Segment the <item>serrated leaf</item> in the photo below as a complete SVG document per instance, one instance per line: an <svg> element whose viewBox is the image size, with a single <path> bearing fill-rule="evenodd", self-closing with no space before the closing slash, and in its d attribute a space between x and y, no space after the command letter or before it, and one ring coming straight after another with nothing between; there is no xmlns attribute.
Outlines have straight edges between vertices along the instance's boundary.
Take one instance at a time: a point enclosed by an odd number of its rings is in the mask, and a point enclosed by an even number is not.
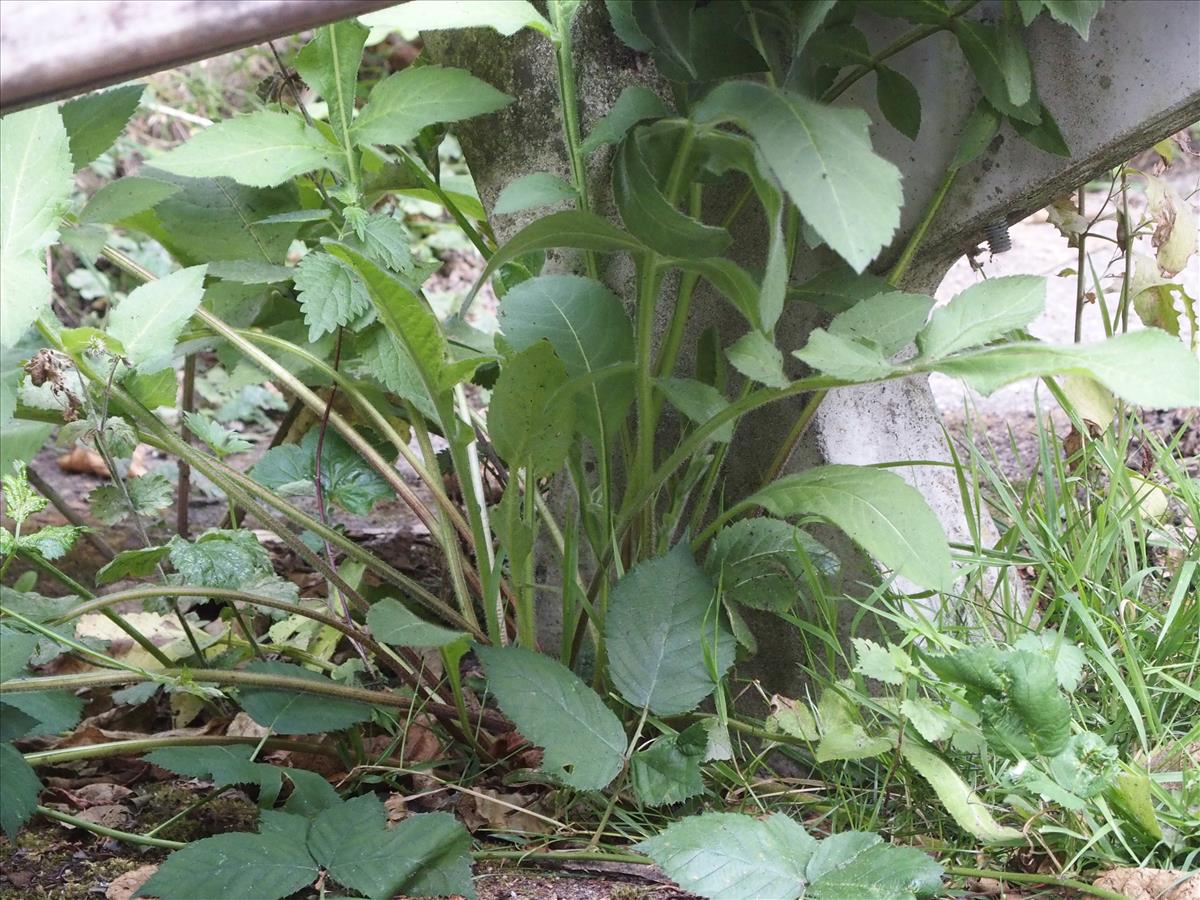
<svg viewBox="0 0 1200 900"><path fill-rule="evenodd" d="M258 806L269 808L273 805L281 787L281 769L273 765L253 762L251 756L255 749L252 745L236 744L227 746L165 747L153 751L144 756L145 761L180 775L209 779L218 788L236 785L255 785L259 788Z"/></svg>
<svg viewBox="0 0 1200 900"><path fill-rule="evenodd" d="M107 333L120 342L124 349L124 355L135 368L144 373L151 373L170 366L177 339L183 328L201 302L206 266L202 265L184 269L138 287L119 303L109 318Z"/></svg>
<svg viewBox="0 0 1200 900"><path fill-rule="evenodd" d="M158 565L170 551L166 546L123 551L98 571L96 577L96 586L102 586L127 578L134 578L147 576L153 573Z"/></svg>
<svg viewBox="0 0 1200 900"><path fill-rule="evenodd" d="M9 743L0 743L0 826L11 841L15 842L17 833L34 812L42 785L33 770L20 753Z"/></svg>
<svg viewBox="0 0 1200 900"><path fill-rule="evenodd" d="M757 517L742 520L724 528L715 536L704 566L714 582L719 582L726 597L751 608L787 612L793 609L798 599L804 594L806 569L801 556L802 550L819 574L832 577L840 569L840 560L824 546L801 529L789 523L767 517Z"/></svg>
<svg viewBox="0 0 1200 900"><path fill-rule="evenodd" d="M1062 751L1070 736L1071 717L1069 704L1059 691L1052 663L1046 657L1024 651L1014 651L1004 657L1003 670L1007 677L1004 693L999 697L985 697L981 706L985 735L992 746L1008 754L1028 757L1038 755L1053 756Z"/></svg>
<svg viewBox="0 0 1200 900"><path fill-rule="evenodd" d="M67 134L57 109L52 104L10 114L0 119L0 155L5 161L0 170L0 294L5 298L0 307L0 346L13 347L50 302L50 284L41 259L41 251L55 240L58 234L58 217L67 205L72 187L72 169Z"/></svg>
<svg viewBox="0 0 1200 900"><path fill-rule="evenodd" d="M52 525L43 527L31 534L22 535L17 545L21 550L34 553L48 560L57 560L70 551L79 536L88 529L84 526L64 525Z"/></svg>
<svg viewBox="0 0 1200 900"><path fill-rule="evenodd" d="M934 303L933 298L923 294L888 291L862 300L835 316L827 328L829 334L874 345L883 356L891 357L910 345L925 324Z"/></svg>
<svg viewBox="0 0 1200 900"><path fill-rule="evenodd" d="M322 811L341 805L342 801L336 791L322 775L304 769L290 768L285 773L292 783L293 788L284 805L285 814L290 820L277 819L271 824L294 834L298 828L297 818L312 820ZM264 812L259 814L264 823L263 832L269 830L265 827L268 813ZM300 832L301 838L307 832Z"/></svg>
<svg viewBox="0 0 1200 900"><path fill-rule="evenodd" d="M215 896L260 898L264 900L280 900L312 883L319 871L304 844L277 833L226 833L195 841L176 851L160 864L156 873L137 890L138 896L171 898L175 900L208 900Z"/></svg>
<svg viewBox="0 0 1200 900"><path fill-rule="evenodd" d="M1160 330L1151 328L1119 335L1099 343L1088 345L1052 345L1033 342L1013 343L963 354L931 363L930 368L962 378L977 391L989 394L1009 383L1027 378L1067 374L1077 374L1091 377L1128 402L1152 409L1200 406L1200 361L1176 338ZM1153 368L1145 365L1146 359L1156 360Z"/></svg>
<svg viewBox="0 0 1200 900"><path fill-rule="evenodd" d="M493 212L498 215L508 215L526 210L550 206L569 200L574 201L578 196L574 188L560 177L550 173L539 172L522 176L511 182L502 190L493 207Z"/></svg>
<svg viewBox="0 0 1200 900"><path fill-rule="evenodd" d="M669 116L669 111L657 94L642 85L631 85L624 88L609 112L593 126L581 146L585 153L591 153L605 144L618 144L639 121Z"/></svg>
<svg viewBox="0 0 1200 900"><path fill-rule="evenodd" d="M367 614L367 624L372 636L378 641L394 646L409 647L442 647L464 637L464 633L454 631L425 621L395 599L386 598L372 604Z"/></svg>
<svg viewBox="0 0 1200 900"><path fill-rule="evenodd" d="M746 377L769 387L780 388L786 387L790 382L783 370L783 357L781 352L768 337L757 331L749 331L726 350L726 356L735 369Z"/></svg>
<svg viewBox="0 0 1200 900"><path fill-rule="evenodd" d="M805 703L775 694L770 700L771 712L766 722L768 730L777 731L812 742L819 740L820 734L816 720L811 711Z"/></svg>
<svg viewBox="0 0 1200 900"><path fill-rule="evenodd" d="M903 743L901 751L904 758L930 785L957 824L970 834L981 840L988 841L1020 840L1023 836L1020 830L1000 825L994 818L984 802L959 776L941 756L911 741Z"/></svg>
<svg viewBox="0 0 1200 900"><path fill-rule="evenodd" d="M4 702L0 702L0 742L9 742L17 740L31 733L37 726L37 720L32 716Z"/></svg>
<svg viewBox="0 0 1200 900"><path fill-rule="evenodd" d="M901 712L909 722L926 741L933 742L947 739L957 729L958 724L954 716L940 705L926 699L919 698L905 698L901 703Z"/></svg>
<svg viewBox="0 0 1200 900"><path fill-rule="evenodd" d="M281 734L305 734L339 730L369 719L373 713L370 706L350 700L289 690L254 687L241 687L238 692L240 706L257 722ZM301 667L279 662L256 662L247 665L247 671L294 678L333 685L329 678Z"/></svg>
<svg viewBox="0 0 1200 900"><path fill-rule="evenodd" d="M871 150L868 116L860 110L830 107L804 97L749 81L729 81L719 85L697 105L693 116L700 125L734 121L754 138L767 163L808 223L855 270L861 272L888 242L899 225L899 211L902 201L899 170Z"/></svg>
<svg viewBox="0 0 1200 900"><path fill-rule="evenodd" d="M252 449L253 444L241 438L237 433L198 413L184 412L184 418L187 428L220 458Z"/></svg>
<svg viewBox="0 0 1200 900"><path fill-rule="evenodd" d="M654 48L654 45L641 30L633 13L633 6L634 0L604 0L612 28L621 41L631 48L640 52L646 52Z"/></svg>
<svg viewBox="0 0 1200 900"><path fill-rule="evenodd" d="M865 344L848 337L832 334L821 328L816 328L810 334L805 347L793 352L794 356L816 371L834 378L858 382L870 382L888 377L895 368L883 355L877 347Z"/></svg>
<svg viewBox="0 0 1200 900"><path fill-rule="evenodd" d="M408 896L444 896L455 894L474 897L471 875L470 834L448 813L417 814L389 831L383 803L373 794L366 794L325 810L317 815L308 833L308 848L312 855L339 884L377 900L385 900L397 894Z"/></svg>
<svg viewBox="0 0 1200 900"><path fill-rule="evenodd" d="M1090 28L1092 21L1099 12L1103 5L1103 0L1042 0L1044 7L1056 21L1072 27L1085 41L1089 39Z"/></svg>
<svg viewBox="0 0 1200 900"><path fill-rule="evenodd" d="M650 856L681 887L701 896L723 900L760 900L764 898L797 898L804 895L808 879L804 870L818 843L798 824L783 814L774 814L764 820L734 813L706 813L676 821L658 835L637 845L636 849Z"/></svg>
<svg viewBox="0 0 1200 900"><path fill-rule="evenodd" d="M19 524L46 507L49 501L37 493L28 481L26 463L18 461L14 464L12 472L3 475L0 479L6 508L5 512L8 517Z"/></svg>
<svg viewBox="0 0 1200 900"><path fill-rule="evenodd" d="M1015 649L1044 654L1052 661L1057 681L1061 688L1071 694L1078 687L1087 658L1085 652L1079 645L1068 641L1053 630L1024 634L1013 643Z"/></svg>
<svg viewBox="0 0 1200 900"><path fill-rule="evenodd" d="M62 105L60 113L69 138L70 150L75 171L84 168L112 146L136 111L146 86L139 83L77 97Z"/></svg>
<svg viewBox="0 0 1200 900"><path fill-rule="evenodd" d="M710 385L692 379L678 378L660 378L655 380L655 385L675 408L695 424L703 424L726 408L730 403L718 390ZM711 440L720 443L727 443L732 440L735 423L731 422L722 426L711 435Z"/></svg>
<svg viewBox="0 0 1200 900"><path fill-rule="evenodd" d="M942 527L918 491L897 475L881 469L866 467L833 465L818 467L779 479L747 500L780 517L814 515L826 519L842 530L879 562L920 585L937 590L947 589L953 580L948 542Z"/></svg>
<svg viewBox="0 0 1200 900"><path fill-rule="evenodd" d="M321 476L322 492L326 503L332 503L353 514L368 515L377 503L395 496L392 489L379 473L335 432L327 430L323 442L321 460ZM299 444L285 444L270 450L260 458L249 473L255 481L285 496L315 496L316 462L316 445L321 431L314 427L305 433Z"/></svg>
<svg viewBox="0 0 1200 900"><path fill-rule="evenodd" d="M1050 760L1050 773L1059 786L1077 796L1086 799L1096 796L1114 784L1120 771L1119 755L1116 747L1107 744L1100 736L1090 732L1082 732L1071 736L1063 750Z"/></svg>
<svg viewBox="0 0 1200 900"><path fill-rule="evenodd" d="M522 648L477 646L476 651L486 671L489 690L497 699L501 708L528 740L544 749L542 769L577 790L599 790L607 786L622 768L627 741L620 720L606 707L600 697L569 670L553 659Z"/></svg>
<svg viewBox="0 0 1200 900"><path fill-rule="evenodd" d="M804 895L807 900L864 900L871 897L880 900L904 900L933 895L941 888L942 867L926 854L913 848L889 846L876 835L860 832L841 832L821 841L806 870L811 883Z"/></svg>
<svg viewBox="0 0 1200 900"><path fill-rule="evenodd" d="M886 684L901 685L905 683L905 673L898 664L897 655L891 651L898 651L898 655L903 658L904 665L908 663L907 654L890 644L884 647L868 639L854 638L853 643L855 650L856 663L853 670L868 677Z"/></svg>
<svg viewBox="0 0 1200 900"><path fill-rule="evenodd" d="M155 160L155 166L167 172L189 177L229 178L250 187L271 187L317 169L326 167L344 173L344 164L337 147L328 141L314 128L308 126L300 116L271 111L258 111L223 121L195 135L187 142Z"/></svg>
<svg viewBox="0 0 1200 900"><path fill-rule="evenodd" d="M1027 327L1045 308L1046 279L1032 276L1005 276L987 279L960 292L945 306L935 310L929 322L916 338L923 357L936 358L995 340L1010 332Z"/></svg>
<svg viewBox="0 0 1200 900"><path fill-rule="evenodd" d="M153 208L159 203L182 190L179 185L157 179L141 176L127 176L104 185L92 197L80 213L80 221L84 223L113 223Z"/></svg>
<svg viewBox="0 0 1200 900"><path fill-rule="evenodd" d="M430 65L404 69L377 83L353 125L351 134L357 143L403 145L415 138L423 128L432 124L454 122L493 112L509 104L513 99L463 70Z"/></svg>
<svg viewBox="0 0 1200 900"><path fill-rule="evenodd" d="M414 266L410 248L411 238L402 221L390 215L382 213L374 213L367 216L363 226L362 243L367 256L393 272L409 274L413 272Z"/></svg>
<svg viewBox="0 0 1200 900"><path fill-rule="evenodd" d="M448 3L443 0L410 0L406 3L361 16L360 21L374 30L400 31L410 34L418 32L467 28L491 28L503 36L509 36L528 26L547 35L551 34L551 25L527 0L474 0Z"/></svg>
<svg viewBox="0 0 1200 900"><path fill-rule="evenodd" d="M834 760L854 760L874 757L896 748L897 736L893 731L878 735L869 735L858 719L857 712L843 696L834 687L825 687L818 702L818 716L821 735L815 755L818 762L826 762Z"/></svg>
<svg viewBox="0 0 1200 900"><path fill-rule="evenodd" d="M73 729L79 722L84 705L82 699L66 691L23 691L4 695L4 704L21 711L35 720L37 724L29 733L30 736L59 734Z"/></svg>
<svg viewBox="0 0 1200 900"><path fill-rule="evenodd" d="M497 453L513 468L526 468L529 477L539 478L555 473L565 462L573 440L575 409L572 397L555 393L567 378L566 368L549 342L543 340L535 343L506 360L493 390L488 412L489 434Z"/></svg>
<svg viewBox="0 0 1200 900"><path fill-rule="evenodd" d="M662 736L648 749L635 752L630 759L630 777L635 796L640 804L653 807L676 804L704 792L704 784L701 772L702 753L698 752L686 752L679 745L675 737Z"/></svg>
<svg viewBox="0 0 1200 900"><path fill-rule="evenodd" d="M294 275L298 301L309 329L309 341L315 341L323 334L332 332L358 319L371 308L371 301L366 289L348 264L323 251L314 251L305 255L296 268Z"/></svg>
<svg viewBox="0 0 1200 900"><path fill-rule="evenodd" d="M347 20L319 28L312 40L301 49L295 60L296 72L327 102L328 120L335 137L345 148L347 170L356 165L351 149L350 132L354 117L357 77L368 29L352 20Z"/></svg>
<svg viewBox="0 0 1200 900"><path fill-rule="evenodd" d="M269 554L251 531L210 529L192 542L176 536L167 544L170 561L186 584L236 589L251 579L273 571Z"/></svg>
<svg viewBox="0 0 1200 900"><path fill-rule="evenodd" d="M627 702L637 708L648 707L655 715L672 715L690 711L713 691L733 661L736 643L719 619L714 585L695 562L685 540L665 555L638 564L628 571L613 589L605 622L605 635L611 681Z"/></svg>

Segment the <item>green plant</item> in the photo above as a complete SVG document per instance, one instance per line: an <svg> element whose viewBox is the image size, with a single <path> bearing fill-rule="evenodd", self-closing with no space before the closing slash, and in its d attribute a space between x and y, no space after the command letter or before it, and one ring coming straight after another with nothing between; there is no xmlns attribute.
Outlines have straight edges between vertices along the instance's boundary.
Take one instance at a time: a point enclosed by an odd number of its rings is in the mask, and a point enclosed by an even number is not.
<svg viewBox="0 0 1200 900"><path fill-rule="evenodd" d="M585 141L580 129L570 32L578 2L551 0L547 19L526 3L430 4L415 0L370 19L378 27L534 29L553 44L572 183L532 172L501 195L506 211L572 199L577 209L544 215L497 248L477 200L447 188L437 150L450 123L496 111L512 99L462 70L419 64L377 81L358 105L365 25L347 21L320 29L294 62L328 112L264 109L217 123L69 212L69 175L110 144L134 110L117 91L71 101L96 108L80 122L50 106L4 118L3 268L5 341L19 361L3 378L4 417L61 425L60 440L94 445L114 479L90 498L94 517L109 524L129 515L144 546L118 554L94 580L150 579L141 587L97 596L54 567L56 534L20 532L36 501L18 469L4 489L17 532L4 535L5 566L18 555L78 593L80 604L49 613L21 593L5 605L4 740L72 725L69 690L143 684L237 706L278 735L331 732L356 771L389 767L364 751L357 730L368 726L402 744L414 717L428 714L459 750L458 778L507 765L511 727L542 750L539 777L595 808L590 853L606 838L632 840L685 887L708 896L922 896L938 890L943 870L925 855L853 829L817 841L790 817L705 812L647 835L657 809L695 802L716 784L744 784L730 733L789 746L819 764L892 755L926 779L960 828L1000 845L1020 835L990 815L932 742L948 740L1009 760L1012 789L1082 804L1122 786L1105 740L1086 730L1070 735L1061 667L1073 644L970 649L940 636L926 653L861 642L856 671L901 689L878 699L830 683L812 712L784 699L766 723L747 720L727 678L738 654L754 646L741 608L765 609L800 625L798 599L820 606L839 561L806 528L816 520L837 526L896 578L952 598L959 578L976 578L915 489L884 468L829 466L766 480L758 491L729 505L716 502L733 429L752 410L804 394L809 407L778 456L784 461L827 391L935 371L959 376L986 393L1015 380L1065 374L1091 378L1128 403L1181 407L1199 402L1200 364L1174 337L1150 328L1091 346L1056 347L1021 338L1044 304L1044 282L1027 276L987 280L934 311L932 298L899 290L952 178L987 146L1004 119L1036 147L1067 151L1037 92L1019 30L1044 8L1085 35L1098 4L1020 2L995 26L968 17L974 3L749 5L607 1L614 30L676 86L674 109L643 88L629 88ZM418 815L390 832L373 793L344 800L312 773L286 769L293 791L277 811L280 775L232 745L215 758L181 744L156 751L166 767L259 788L260 832L203 839L169 857L145 891L186 898L217 871L224 891L278 897L311 884L320 872L364 895L469 893L470 836L446 815ZM919 96L885 60L917 39L953 32L984 92L941 188L886 279L866 272L899 226L900 172L873 152L863 111L830 105L851 84L874 71L887 120L910 137L919 127ZM231 461L247 442L190 410L183 421L198 447L155 411L175 404L174 359L203 352L272 382L310 415L307 433L269 449L247 473ZM108 243L96 255L140 281L95 328L55 321L40 255L55 239L108 225L157 240L181 268L159 277ZM439 318L420 287L428 274L393 203L409 195L440 205L488 262L455 316ZM156 542L142 524L171 500L163 475L123 476L121 463L141 440L183 461L225 497L231 527ZM445 589L430 588L352 541L338 528L338 512L363 515L395 495L426 525L445 563ZM730 225L701 219L704 190L737 178L767 222L765 266L753 274L727 256ZM744 334L710 336L695 372L680 371L679 349L698 280L710 282L746 321ZM75 640L61 626L98 608L155 655L162 669L134 667ZM181 621L189 645L166 655L108 608L120 601L164 599ZM786 303L816 296L835 316L792 353L810 372L790 379L774 331ZM5 744L5 830L12 834L37 807L38 779L11 744ZM324 579L323 597L301 597L242 523L251 517ZM32 678L26 665L44 637L113 671ZM623 228L592 212L585 155L613 143L612 190ZM847 265L800 287L787 282L800 239L827 244ZM853 22L859 6L918 26L874 55ZM774 846L780 849L760 882L716 875L738 847ZM502 294L500 335L483 334L464 318L477 292L490 280ZM597 279L597 254L629 254L637 273L627 298ZM223 638L210 639L186 607L200 597L225 606ZM585 276L541 272L546 249L582 250ZM562 645L539 648L538 605L561 605ZM654 439L669 415L681 423L679 444L668 454ZM255 608L288 615L285 629L255 630ZM469 405L470 384L491 391L486 421ZM652 327L661 304L669 307L669 329L657 353ZM868 731L852 698L890 724ZM467 653L482 663L483 682L463 677ZM417 492L393 465L402 459L421 482ZM497 503L484 490L490 472L504 485ZM539 553L561 581L540 584ZM278 635L321 632L299 646ZM546 502L547 481L570 500ZM311 494L315 516L290 501Z"/></svg>

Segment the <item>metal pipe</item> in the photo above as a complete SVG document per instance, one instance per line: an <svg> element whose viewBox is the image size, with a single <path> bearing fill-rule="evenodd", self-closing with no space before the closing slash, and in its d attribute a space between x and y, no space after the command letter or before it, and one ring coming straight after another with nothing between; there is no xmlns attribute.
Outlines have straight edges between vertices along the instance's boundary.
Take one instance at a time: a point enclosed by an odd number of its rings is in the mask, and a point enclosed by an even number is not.
<svg viewBox="0 0 1200 900"><path fill-rule="evenodd" d="M391 0L52 0L9 0L0 5L0 112L7 112L71 96L396 4Z"/></svg>

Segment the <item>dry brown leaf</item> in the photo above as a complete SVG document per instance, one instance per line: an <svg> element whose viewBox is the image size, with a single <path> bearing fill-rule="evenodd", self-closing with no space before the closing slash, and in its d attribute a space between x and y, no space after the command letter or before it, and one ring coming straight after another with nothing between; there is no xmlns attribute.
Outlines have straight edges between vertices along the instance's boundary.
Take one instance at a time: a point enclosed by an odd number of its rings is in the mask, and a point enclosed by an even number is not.
<svg viewBox="0 0 1200 900"><path fill-rule="evenodd" d="M158 866L154 864L148 864L123 874L112 880L105 893L106 900L130 900L142 885L153 875L157 872Z"/></svg>
<svg viewBox="0 0 1200 900"><path fill-rule="evenodd" d="M79 813L78 818L88 822L110 828L121 828L130 817L130 810L125 806L118 804L106 804L91 807Z"/></svg>
<svg viewBox="0 0 1200 900"><path fill-rule="evenodd" d="M104 782L85 785L71 792L71 796L81 807L86 808L116 804L132 795L133 791L121 785Z"/></svg>
<svg viewBox="0 0 1200 900"><path fill-rule="evenodd" d="M550 824L526 811L534 807L534 798L518 793L503 793L483 788L468 794L462 794L457 805L458 811L470 830L474 831L486 826L490 831L505 832L548 833L553 830Z"/></svg>
<svg viewBox="0 0 1200 900"><path fill-rule="evenodd" d="M85 474L103 478L109 478L109 470L98 452L90 448L78 446L58 458L58 466L62 471L75 474ZM128 477L136 477L146 474L147 469L144 460L147 450L146 445L138 445L133 452L127 472Z"/></svg>
<svg viewBox="0 0 1200 900"><path fill-rule="evenodd" d="M240 711L230 722L225 732L227 735L234 736L260 738L268 734L268 729L254 721L249 715Z"/></svg>
<svg viewBox="0 0 1200 900"><path fill-rule="evenodd" d="M1094 882L1094 886L1127 895L1132 900L1200 900L1200 873L1189 873L1179 870L1166 870L1147 868L1117 868L1110 871Z"/></svg>
<svg viewBox="0 0 1200 900"><path fill-rule="evenodd" d="M384 802L384 806L386 811L388 827L406 819L410 814L407 808L407 803L405 797L399 793L391 793Z"/></svg>

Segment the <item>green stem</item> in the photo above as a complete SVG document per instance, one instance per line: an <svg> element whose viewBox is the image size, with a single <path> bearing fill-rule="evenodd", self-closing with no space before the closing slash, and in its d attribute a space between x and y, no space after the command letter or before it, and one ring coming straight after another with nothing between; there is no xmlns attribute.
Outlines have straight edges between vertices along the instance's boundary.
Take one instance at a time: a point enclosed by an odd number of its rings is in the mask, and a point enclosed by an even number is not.
<svg viewBox="0 0 1200 900"><path fill-rule="evenodd" d="M79 747L70 747L25 754L25 759L32 767L61 765L68 762L128 755L136 756L159 748L193 746L222 746L232 744L258 744L262 741L260 737L224 735L177 735L173 736L124 740ZM267 738L264 746L268 749L275 749L337 757L336 750L321 744L277 738Z"/></svg>
<svg viewBox="0 0 1200 900"><path fill-rule="evenodd" d="M563 115L564 134L572 175L572 181L577 193L577 207L583 211L590 211L590 203L586 159L582 147L579 106L572 48L571 19L563 3L551 2L549 9L554 30L552 41L556 62L560 103ZM591 250L584 253L586 272L590 278L599 279L599 272L595 256Z"/></svg>
<svg viewBox="0 0 1200 900"><path fill-rule="evenodd" d="M425 188L435 195L450 213L456 223L480 253L486 262L492 256L493 251L474 227L467 216L459 209L457 205L442 188L439 182L428 174L422 164L403 148L397 148L406 165L421 184Z"/></svg>
<svg viewBox="0 0 1200 900"><path fill-rule="evenodd" d="M890 286L895 287L899 285L906 275L959 171L959 167L951 167L939 185L924 212L920 221L909 238L898 260L889 272L886 280Z"/></svg>
<svg viewBox="0 0 1200 900"><path fill-rule="evenodd" d="M1127 900L1126 895L1101 888L1077 880L1030 873L1010 872L991 869L978 869L965 867L947 866L943 868L946 874L962 877L985 878L1016 883L1046 885L1069 888L1093 896L1113 900Z"/></svg>
<svg viewBox="0 0 1200 900"><path fill-rule="evenodd" d="M89 832L109 837L129 843L171 850L180 850L187 846L186 843L145 836L106 827L44 806L38 805L36 809L38 813L48 818L65 823Z"/></svg>

